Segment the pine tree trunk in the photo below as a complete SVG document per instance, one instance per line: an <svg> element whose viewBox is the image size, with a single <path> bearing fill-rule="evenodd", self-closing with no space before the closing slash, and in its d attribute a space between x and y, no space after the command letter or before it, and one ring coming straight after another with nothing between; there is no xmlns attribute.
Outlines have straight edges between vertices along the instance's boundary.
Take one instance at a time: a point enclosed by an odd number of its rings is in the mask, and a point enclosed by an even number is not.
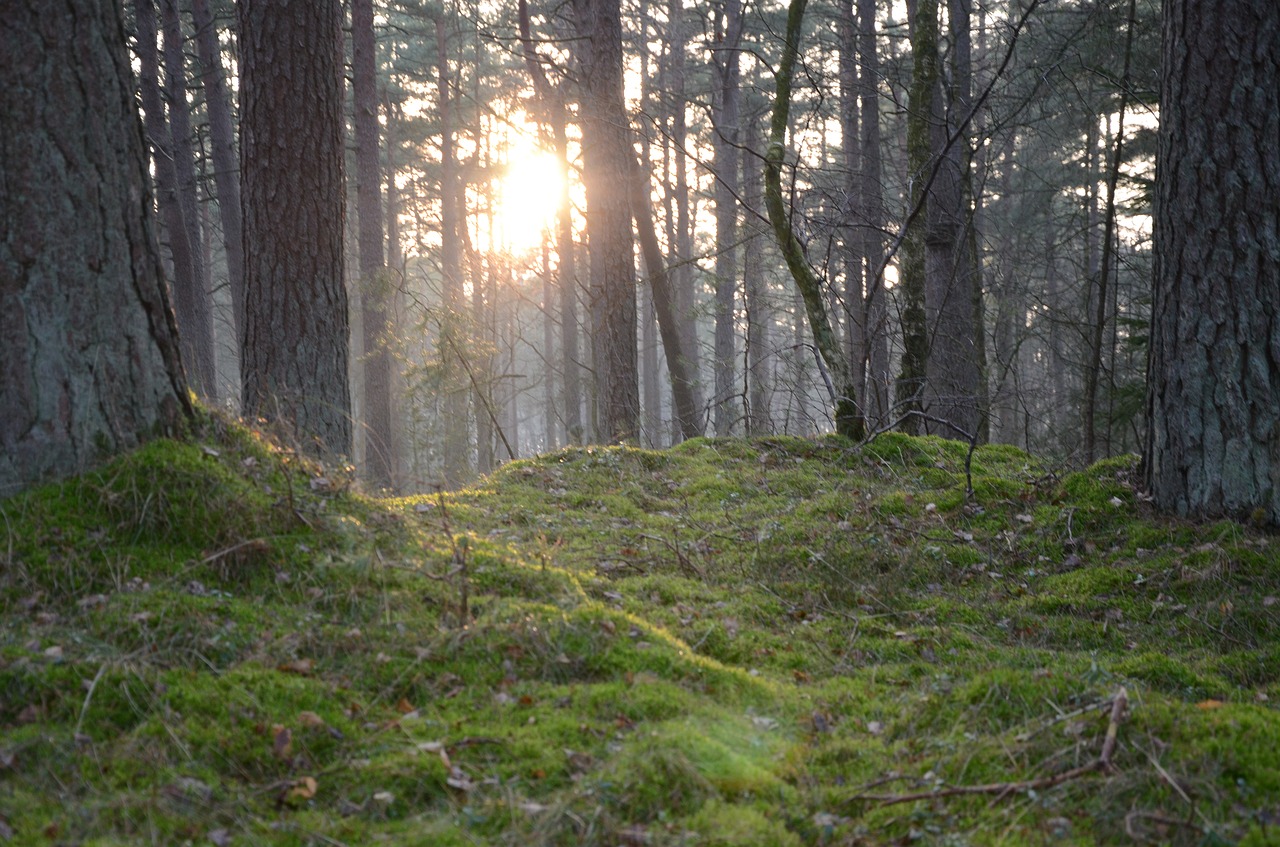
<svg viewBox="0 0 1280 847"><path fill-rule="evenodd" d="M1280 148L1280 9L1270 0L1190 0L1164 3L1163 62L1155 216L1155 294L1153 308L1145 475L1157 507L1180 515L1245 517L1280 526L1280 314Z"/></svg>
<svg viewBox="0 0 1280 847"><path fill-rule="evenodd" d="M437 82L440 131L440 175L442 308L437 342L442 371L441 388L444 392L443 449L445 483L452 488L462 484L471 474L469 434L469 399L473 391L463 360L468 346L465 340L466 309L463 287L463 221L465 198L456 157L456 141L453 115L454 83L450 70L446 24L442 17L436 17L435 24L437 55ZM477 420L483 415L483 409L476 408Z"/></svg>
<svg viewBox="0 0 1280 847"><path fill-rule="evenodd" d="M579 29L583 86L580 110L582 122L583 178L586 187L588 248L591 268L590 303L592 354L598 410L597 436L610 443L635 440L639 430L639 392L637 368L636 293L629 193L632 154L624 102L620 6L618 0L575 0L576 21Z"/></svg>
<svg viewBox="0 0 1280 847"><path fill-rule="evenodd" d="M735 305L738 276L737 250L738 228L737 198L741 193L739 179L740 44L743 24L740 0L724 0L724 8L717 21L716 45L712 53L715 84L712 115L712 146L714 158L716 235L713 368L714 384L713 423L715 434L721 436L729 435L739 416L735 378Z"/></svg>
<svg viewBox="0 0 1280 847"><path fill-rule="evenodd" d="M196 31L196 41L209 124L210 142L219 215L228 271L235 337L240 339L244 321L244 265L239 174L230 95L221 61L220 46L214 20L209 8L209 0L192 0L192 13Z"/></svg>
<svg viewBox="0 0 1280 847"><path fill-rule="evenodd" d="M891 383L888 347L888 313L883 274L885 251L883 230L884 222L879 91L880 66L875 25L876 0L858 0L858 14L860 71L859 77L860 142L858 199L863 237L860 252L865 263L863 283L864 301L862 305L865 347L855 365L866 369L863 414L871 428L878 428L888 423Z"/></svg>
<svg viewBox="0 0 1280 847"><path fill-rule="evenodd" d="M388 348L387 300L389 289L383 254L382 181L380 157L379 99L377 93L377 63L372 0L352 0L351 10L354 123L356 142L358 241L360 283L358 287L362 320L362 361L364 381L364 452L367 476L375 487L392 487L396 463L391 428L391 359Z"/></svg>
<svg viewBox="0 0 1280 847"><path fill-rule="evenodd" d="M55 9L41 4L13 4L0 31L0 53L14 72L0 89L0 232L0 337L0 498L33 484L70 475L158 434L176 434L191 410L155 234L146 149L134 99L134 86L118 4L89 0L69 0Z"/></svg>
<svg viewBox="0 0 1280 847"><path fill-rule="evenodd" d="M281 423L286 436L307 452L345 458L351 451L351 409L348 376L349 325L343 271L345 207L343 127L342 12L339 0L244 0L239 4L242 196L246 268L245 328L241 369L244 415Z"/></svg>
<svg viewBox="0 0 1280 847"><path fill-rule="evenodd" d="M168 130L171 141L178 202L191 251L193 282L190 305L190 319L182 328L183 338L193 357L187 360L196 389L209 401L216 400L217 394L211 289L212 285L203 255L195 156L187 95L183 29L176 0L160 0L161 21L164 38L163 59L169 119Z"/></svg>
<svg viewBox="0 0 1280 847"><path fill-rule="evenodd" d="M744 122L743 144L742 185L744 202L748 210L744 217L743 268L744 299L747 327L746 367L748 408L746 418L746 430L749 435L764 435L773 432L771 407L774 356L771 328L773 317L765 274L764 248L768 233L761 220L763 213L762 118L751 118Z"/></svg>

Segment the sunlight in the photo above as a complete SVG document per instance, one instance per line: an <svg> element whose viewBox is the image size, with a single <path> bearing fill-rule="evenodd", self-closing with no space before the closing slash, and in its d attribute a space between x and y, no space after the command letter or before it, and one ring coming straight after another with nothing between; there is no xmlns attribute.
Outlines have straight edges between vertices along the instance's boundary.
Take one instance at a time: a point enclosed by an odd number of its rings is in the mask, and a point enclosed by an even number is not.
<svg viewBox="0 0 1280 847"><path fill-rule="evenodd" d="M560 168L554 155L538 148L532 139L525 135L513 135L508 138L507 163L503 174L495 183L496 218L494 223L498 242L510 253L519 254L536 250L540 245L544 230L553 226L561 191Z"/></svg>

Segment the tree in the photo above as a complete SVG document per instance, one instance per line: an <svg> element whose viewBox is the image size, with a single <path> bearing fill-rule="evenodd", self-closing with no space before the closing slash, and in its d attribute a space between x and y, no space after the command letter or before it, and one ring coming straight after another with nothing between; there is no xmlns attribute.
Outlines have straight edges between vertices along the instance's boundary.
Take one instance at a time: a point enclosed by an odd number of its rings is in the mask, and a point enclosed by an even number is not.
<svg viewBox="0 0 1280 847"><path fill-rule="evenodd" d="M204 285L197 224L195 220L194 173L189 141L180 152L178 127L167 116L159 77L160 63L156 14L153 0L134 0L140 75L140 88L147 134L154 152L156 194L172 265L172 287L175 311L182 333L180 338L185 366L196 390L209 397L214 397L214 368L211 313L208 292ZM170 112L171 119L184 111L175 109Z"/></svg>
<svg viewBox="0 0 1280 847"><path fill-rule="evenodd" d="M1164 3L1161 114L1156 187L1154 304L1149 368L1145 478L1157 507L1179 515L1242 516L1280 525L1280 313L1280 147L1280 8L1269 0L1188 0Z"/></svg>
<svg viewBox="0 0 1280 847"><path fill-rule="evenodd" d="M587 229L590 264L590 310L598 415L597 435L608 442L631 441L639 434L639 398L636 319L637 302L629 196L633 157L623 95L623 64L619 0L575 0L574 7L579 34L583 165L587 200Z"/></svg>
<svg viewBox="0 0 1280 847"><path fill-rule="evenodd" d="M146 152L136 106L120 8L107 0L70 0L55 9L38 4L12 4L0 24L0 50L13 74L0 89L0 229L7 234L0 242L0 428L0 496L10 495L33 483L74 473L106 455L128 449L153 435L175 430L191 410L177 346L176 326L162 273L152 216Z"/></svg>
<svg viewBox="0 0 1280 847"><path fill-rule="evenodd" d="M354 121L356 144L358 240L360 282L359 292L363 332L364 435L366 474L378 486L391 487L395 463L391 423L391 363L387 343L388 318L386 302L389 288L383 255L382 179L380 162L379 101L377 90L377 65L373 0L352 0L352 57Z"/></svg>
<svg viewBox="0 0 1280 847"><path fill-rule="evenodd" d="M242 311L244 306L244 264L239 182L239 167L235 145L234 124L231 112L231 97L226 82L221 60L217 31L208 0L192 0L191 4L201 76L209 125L211 153L232 306L235 332L238 338L244 323Z"/></svg>
<svg viewBox="0 0 1280 847"><path fill-rule="evenodd" d="M343 162L342 14L340 0L242 0L239 6L241 50L241 150L246 299L241 368L244 416L277 421L307 452L347 455L352 447L348 375L348 315L343 273L345 202Z"/></svg>
<svg viewBox="0 0 1280 847"><path fill-rule="evenodd" d="M739 413L734 381L735 365L735 297L738 281L737 245L738 233L738 198L741 194L739 121L740 103L740 67L743 18L740 0L725 0L722 8L715 11L715 39L711 57L714 81L712 110L715 183L716 237L713 368L714 392L713 424L716 435L729 435Z"/></svg>
<svg viewBox="0 0 1280 847"><path fill-rule="evenodd" d="M823 287L805 255L803 246L795 234L790 213L784 200L781 183L781 172L785 156L793 79L807 0L790 0L783 53L776 77L776 94L771 116L770 133L764 165L764 190L768 216L789 271L800 295L818 353L830 374L828 388L837 432L856 441L865 435L864 421L858 409L851 370L828 314Z"/></svg>

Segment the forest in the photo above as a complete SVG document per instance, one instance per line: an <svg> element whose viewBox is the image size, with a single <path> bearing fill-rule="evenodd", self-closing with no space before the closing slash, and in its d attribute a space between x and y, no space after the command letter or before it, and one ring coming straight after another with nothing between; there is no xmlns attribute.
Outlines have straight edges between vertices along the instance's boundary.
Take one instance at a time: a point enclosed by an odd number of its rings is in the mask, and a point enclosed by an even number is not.
<svg viewBox="0 0 1280 847"><path fill-rule="evenodd" d="M491 4L469 0L5 0L0 28L0 541L0 844L759 846L1280 844L1280 71L1280 6L1269 0L577 0Z"/></svg>

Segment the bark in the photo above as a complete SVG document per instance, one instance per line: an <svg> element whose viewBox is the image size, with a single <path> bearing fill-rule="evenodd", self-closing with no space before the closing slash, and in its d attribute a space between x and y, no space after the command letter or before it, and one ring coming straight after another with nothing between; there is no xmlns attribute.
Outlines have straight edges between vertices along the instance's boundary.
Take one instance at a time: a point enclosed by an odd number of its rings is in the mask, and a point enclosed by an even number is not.
<svg viewBox="0 0 1280 847"><path fill-rule="evenodd" d="M379 122L378 118L377 63L372 0L351 0L353 91L357 189L359 293L362 322L362 359L364 382L364 452L367 476L374 487L393 487L395 461L391 422L391 359L388 346L387 300L390 292L384 261Z"/></svg>
<svg viewBox="0 0 1280 847"><path fill-rule="evenodd" d="M739 178L740 47L743 20L740 0L724 0L723 11L717 15L715 47L711 53L715 84L712 115L713 130L712 145L714 159L716 239L713 366L714 388L713 419L716 436L729 435L738 416L735 380L735 304L738 276L737 252L738 198L741 192Z"/></svg>
<svg viewBox="0 0 1280 847"><path fill-rule="evenodd" d="M634 441L639 431L639 395L637 363L636 294L629 189L633 154L628 138L628 126L624 103L620 5L618 0L575 0L582 78L582 143L590 274L590 312L592 327L592 359L599 416L596 435L608 442Z"/></svg>
<svg viewBox="0 0 1280 847"><path fill-rule="evenodd" d="M209 8L209 0L192 0L192 11L196 32L196 42L209 126L211 153L220 219L228 272L228 280L233 310L235 337L239 339L244 323L244 263L238 165L230 95L221 61L220 48L215 22Z"/></svg>
<svg viewBox="0 0 1280 847"><path fill-rule="evenodd" d="M967 145L960 143L958 126L970 122L969 14L966 0L948 2L952 37L951 86L933 85L928 132L930 151L929 160L937 171L928 192L925 220L925 317L929 339L924 400L929 416L945 423L925 427L945 437L983 440L980 431L984 426L982 341L980 291L973 245ZM926 4L922 3L918 14L924 16ZM926 24L917 20L917 31ZM936 28L936 18L928 23Z"/></svg>
<svg viewBox="0 0 1280 847"><path fill-rule="evenodd" d="M903 431L916 435L924 431L922 414L929 346L926 315L926 292L927 266L926 229L929 199L926 190L932 158L930 135L932 105L938 81L937 24L937 0L918 0L913 18L911 45L913 67L907 121L907 148L909 180L908 211L902 243L899 287L903 304L901 320L903 347L899 374L895 386L895 413L901 417Z"/></svg>
<svg viewBox="0 0 1280 847"><path fill-rule="evenodd" d="M1178 515L1247 517L1261 524L1280 525L1280 314L1280 151L1280 12L1271 0L1185 1L1164 3L1162 79L1154 238L1155 274L1145 460L1146 482L1158 508Z"/></svg>
<svg viewBox="0 0 1280 847"><path fill-rule="evenodd" d="M345 457L351 450L347 300L343 277L345 202L343 163L342 15L339 0L242 0L238 8L241 45L241 148L246 298L241 369L244 416L278 423L302 450L316 454Z"/></svg>
<svg viewBox="0 0 1280 847"><path fill-rule="evenodd" d="M176 434L191 411L178 349L176 329L156 243L146 149L134 99L134 88L119 5L88 0L69 0L53 9L42 4L14 4L0 23L0 52L12 73L0 89L0 233L0 409L0 498L34 484L67 476L158 434Z"/></svg>
<svg viewBox="0 0 1280 847"><path fill-rule="evenodd" d="M176 0L159 0L164 45L163 56L169 125L178 200L192 258L193 287L191 291L190 318L181 330L193 357L186 359L191 372L190 376L198 391L210 401L217 398L211 283L203 252L198 246L203 244L200 222L200 206L196 175L196 161L187 95L183 29Z"/></svg>
<svg viewBox="0 0 1280 847"><path fill-rule="evenodd" d="M859 441L866 432L854 398L850 371L839 339L828 316L821 283L812 269L794 232L782 192L781 179L795 63L797 58L806 0L790 0L783 54L776 76L776 94L771 119L770 136L765 159L765 198L769 218L789 271L802 299L809 326L822 363L826 365L832 381L829 391L837 434Z"/></svg>

